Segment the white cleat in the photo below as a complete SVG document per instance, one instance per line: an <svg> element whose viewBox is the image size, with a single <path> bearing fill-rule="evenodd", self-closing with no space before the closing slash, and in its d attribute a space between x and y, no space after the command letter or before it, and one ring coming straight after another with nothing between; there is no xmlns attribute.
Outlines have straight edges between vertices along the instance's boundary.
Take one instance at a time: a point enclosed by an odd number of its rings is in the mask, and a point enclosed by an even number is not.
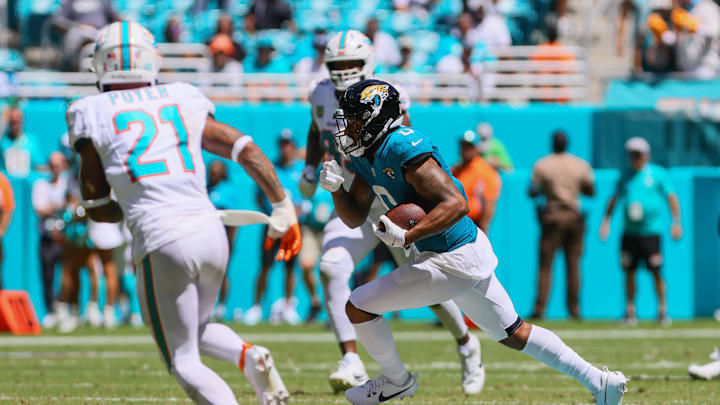
<svg viewBox="0 0 720 405"><path fill-rule="evenodd" d="M140 314L135 313L130 315L129 321L130 325L134 328L141 328L144 324L142 318Z"/></svg>
<svg viewBox="0 0 720 405"><path fill-rule="evenodd" d="M254 346L246 343L243 349L240 362L240 368L248 379L256 394L259 405L286 405L289 400L289 393L284 384L274 364L274 361L268 349L261 346Z"/></svg>
<svg viewBox="0 0 720 405"><path fill-rule="evenodd" d="M716 347L713 353L711 353L709 357L714 361L704 365L698 365L694 364L689 366L688 371L689 375L694 378L698 379L711 380L720 376L720 350Z"/></svg>
<svg viewBox="0 0 720 405"><path fill-rule="evenodd" d="M345 393L346 399L351 403L355 405L374 405L394 399L401 399L407 397L412 397L418 388L417 377L418 374L409 374L406 382L401 385L396 385L389 381L384 375L380 375L376 378L368 381L364 384L360 386L348 389Z"/></svg>
<svg viewBox="0 0 720 405"><path fill-rule="evenodd" d="M329 383L336 394L347 389L358 386L366 382L369 378L362 361L356 353L346 353L338 363L338 369L329 376Z"/></svg>
<svg viewBox="0 0 720 405"><path fill-rule="evenodd" d="M105 329L115 329L118 325L117 319L115 315L115 308L112 306L106 306L104 309L103 322Z"/></svg>
<svg viewBox="0 0 720 405"><path fill-rule="evenodd" d="M251 326L260 323L262 320L262 309L260 305L253 305L245 314L244 319L244 323Z"/></svg>
<svg viewBox="0 0 720 405"><path fill-rule="evenodd" d="M475 335L469 334L470 339L466 345L461 346L457 346L457 348L462 368L462 385L463 391L467 394L477 394L481 392L484 386L485 380L485 370L482 364L480 343Z"/></svg>
<svg viewBox="0 0 720 405"><path fill-rule="evenodd" d="M103 325L103 321L101 313L99 309L98 302L90 301L87 306L86 315L87 320L90 325L95 328L98 328Z"/></svg>
<svg viewBox="0 0 720 405"><path fill-rule="evenodd" d="M625 392L627 392L627 386L628 380L622 372L616 371L610 372L607 367L604 366L601 378L601 390L595 395L596 405L618 405L622 404L622 399Z"/></svg>

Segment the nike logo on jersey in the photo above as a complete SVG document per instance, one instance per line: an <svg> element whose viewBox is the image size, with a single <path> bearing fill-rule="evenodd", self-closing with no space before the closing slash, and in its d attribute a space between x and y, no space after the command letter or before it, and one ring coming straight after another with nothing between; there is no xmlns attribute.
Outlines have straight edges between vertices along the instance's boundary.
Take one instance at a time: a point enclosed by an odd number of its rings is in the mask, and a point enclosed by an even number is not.
<svg viewBox="0 0 720 405"><path fill-rule="evenodd" d="M423 139L420 139L420 140L413 142L411 142L412 146L414 147L418 145L419 143L423 141Z"/></svg>
<svg viewBox="0 0 720 405"><path fill-rule="evenodd" d="M378 398L379 403L380 402L384 402L394 398L410 389L415 385L412 384L405 389L387 397L383 396L383 393L381 392Z"/></svg>

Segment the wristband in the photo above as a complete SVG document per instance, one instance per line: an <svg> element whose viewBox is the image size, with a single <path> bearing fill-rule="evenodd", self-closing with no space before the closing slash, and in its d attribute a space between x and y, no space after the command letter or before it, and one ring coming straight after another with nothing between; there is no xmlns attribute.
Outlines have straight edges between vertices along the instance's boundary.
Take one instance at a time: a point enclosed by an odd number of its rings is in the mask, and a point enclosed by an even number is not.
<svg viewBox="0 0 720 405"><path fill-rule="evenodd" d="M82 206L86 209L90 209L100 207L108 204L112 201L109 194L107 196L96 199L92 199L84 200L82 202Z"/></svg>
<svg viewBox="0 0 720 405"><path fill-rule="evenodd" d="M238 156L247 145L249 143L253 141L252 137L247 135L241 137L237 139L233 145L231 153L231 159L235 162L237 162Z"/></svg>

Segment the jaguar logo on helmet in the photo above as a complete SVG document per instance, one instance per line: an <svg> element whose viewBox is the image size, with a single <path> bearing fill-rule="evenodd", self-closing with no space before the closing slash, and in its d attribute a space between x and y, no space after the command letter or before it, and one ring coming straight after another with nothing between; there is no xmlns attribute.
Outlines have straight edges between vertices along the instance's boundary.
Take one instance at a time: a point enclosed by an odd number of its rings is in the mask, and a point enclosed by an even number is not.
<svg viewBox="0 0 720 405"><path fill-rule="evenodd" d="M381 107L383 103L387 98L389 94L388 85L372 85L365 88L361 93L360 98L360 102L366 104L371 105L375 109Z"/></svg>

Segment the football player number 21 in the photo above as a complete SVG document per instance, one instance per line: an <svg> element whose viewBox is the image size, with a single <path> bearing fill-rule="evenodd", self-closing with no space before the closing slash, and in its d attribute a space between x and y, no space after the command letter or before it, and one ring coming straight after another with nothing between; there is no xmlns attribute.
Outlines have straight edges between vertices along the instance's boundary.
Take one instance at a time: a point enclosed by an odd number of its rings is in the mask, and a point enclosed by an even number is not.
<svg viewBox="0 0 720 405"><path fill-rule="evenodd" d="M160 159L148 161L142 159L145 154L149 152L159 132L157 124L157 118L161 124L170 124L177 139L177 150L185 172L194 172L194 165L191 154L188 148L188 134L177 105L172 104L161 107L158 112L156 117L143 110L139 109L124 111L117 114L114 119L115 128L118 135L130 129L131 124L139 123L142 127L142 131L138 136L125 159L125 166L132 182L137 182L140 178L169 174L169 169L165 159Z"/></svg>

